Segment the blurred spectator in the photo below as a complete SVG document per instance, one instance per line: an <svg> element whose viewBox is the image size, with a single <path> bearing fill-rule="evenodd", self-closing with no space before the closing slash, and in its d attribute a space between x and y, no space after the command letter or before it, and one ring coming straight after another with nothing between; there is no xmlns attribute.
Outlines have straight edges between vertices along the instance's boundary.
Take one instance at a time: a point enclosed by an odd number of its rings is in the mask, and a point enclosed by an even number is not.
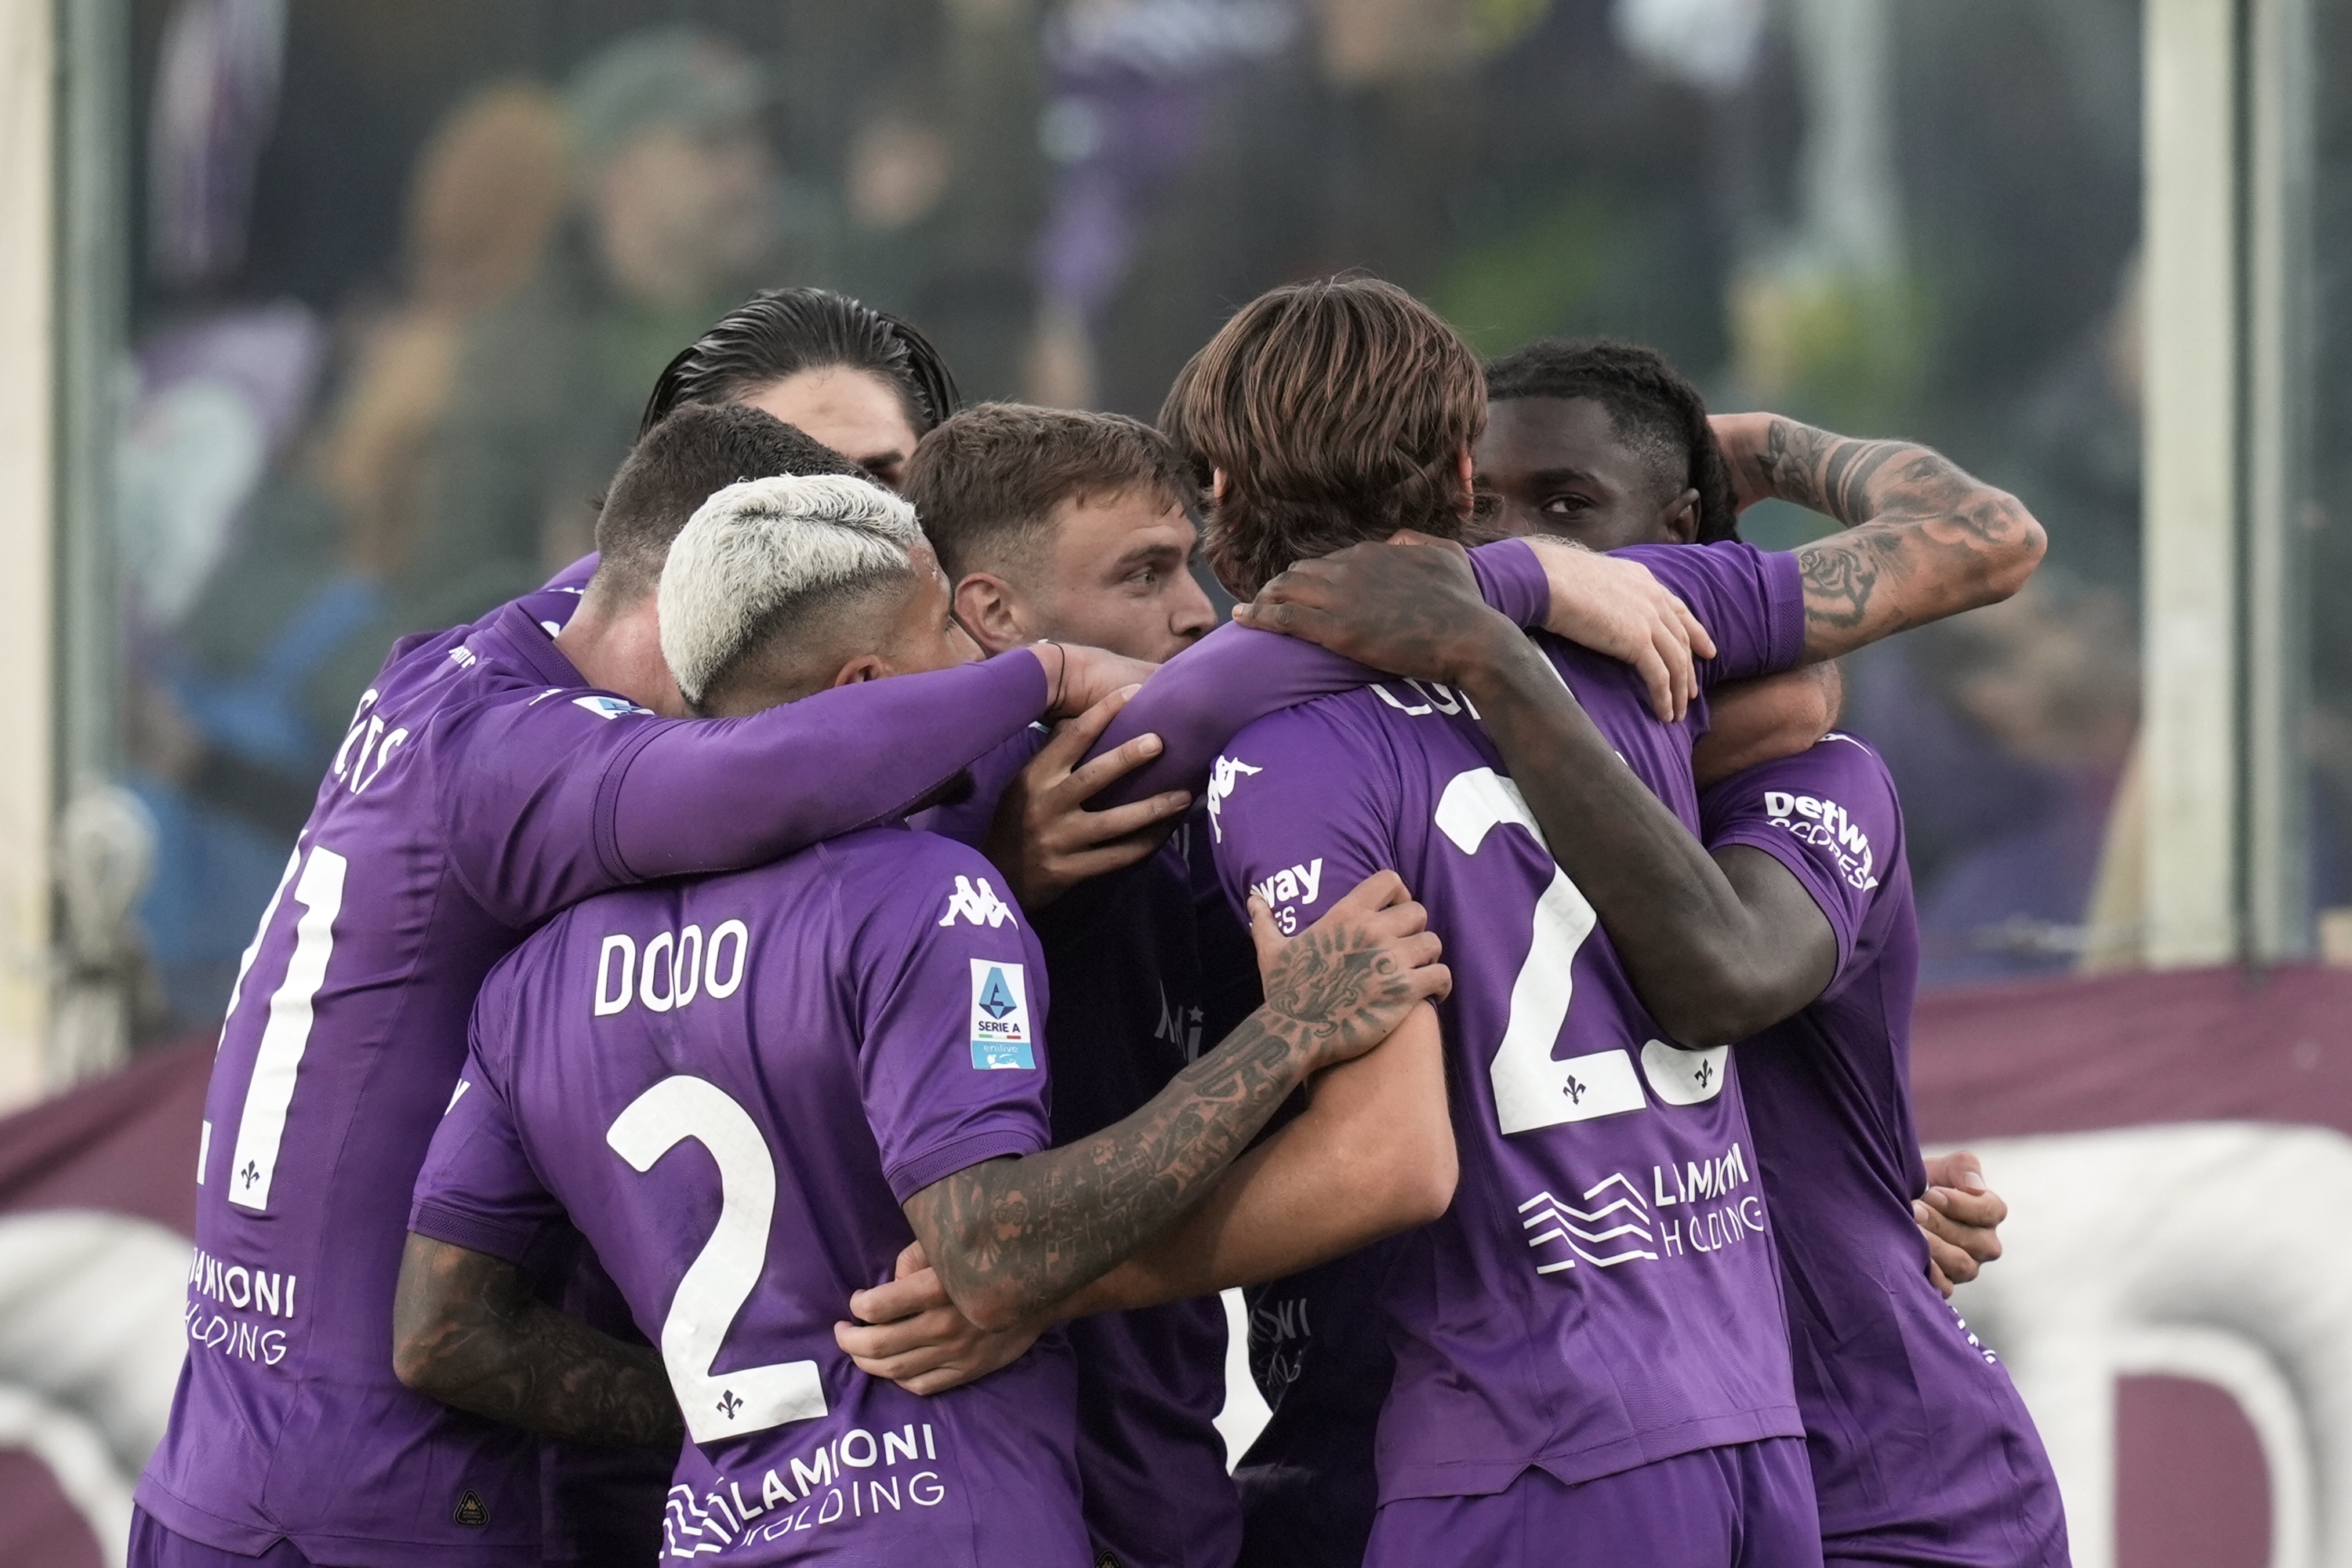
<svg viewBox="0 0 2352 1568"><path fill-rule="evenodd" d="M162 337L142 352L143 398L127 436L121 488L135 631L129 742L133 784L159 828L155 878L140 911L169 994L171 1028L216 1016L247 936L271 891L356 696L403 626L385 591L419 530L425 441L450 404L462 329L473 314L511 294L535 269L565 195L562 126L554 102L536 88L493 86L461 105L426 147L411 184L406 241L407 299L379 320L362 323L341 399L320 429L303 437L323 336L300 306L228 313Z"/></svg>
<svg viewBox="0 0 2352 1568"><path fill-rule="evenodd" d="M1053 204L1034 251L1040 283L1040 312L1028 374L1030 398L1046 405L1089 407L1097 395L1093 336L1101 316L1128 275L1145 204L1199 155L1220 89L1236 68L1268 58L1287 44L1300 20L1286 0L1072 0L1048 26L1045 47L1052 95L1041 125L1041 139L1057 171Z"/></svg>
<svg viewBox="0 0 2352 1568"><path fill-rule="evenodd" d="M1924 984L1939 984L2069 970L2106 934L2091 932L2087 917L2106 838L2107 816L2137 731L2138 643L2126 600L2113 589L2082 587L2047 572L2011 602L1911 635L1880 658L1858 664L1846 722L1878 746L1905 782L1906 833L1919 890Z"/></svg>
<svg viewBox="0 0 2352 1568"><path fill-rule="evenodd" d="M549 570L591 547L594 499L625 448L648 387L674 352L782 261L776 249L778 183L773 156L757 116L768 95L761 71L731 46L691 29L666 29L631 35L608 47L575 74L565 93L577 203L575 221L556 236L535 277L510 299L479 313L464 331L453 396L429 446L427 524L408 552L397 580L398 614L411 626L450 625L533 585Z"/></svg>

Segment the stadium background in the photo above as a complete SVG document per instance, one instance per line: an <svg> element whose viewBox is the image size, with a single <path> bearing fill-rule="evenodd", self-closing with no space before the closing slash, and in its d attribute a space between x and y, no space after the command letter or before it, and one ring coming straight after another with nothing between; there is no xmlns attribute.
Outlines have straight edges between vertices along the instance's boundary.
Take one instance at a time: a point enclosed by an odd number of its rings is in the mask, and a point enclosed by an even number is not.
<svg viewBox="0 0 2352 1568"><path fill-rule="evenodd" d="M1726 410L1765 405L1848 432L1921 437L2023 497L2050 528L2050 563L2020 599L1853 661L1848 723L1886 753L1905 791L1927 951L1918 1086L1928 1136L1977 1147L2014 1208L2008 1255L1960 1303L2012 1365L2058 1460L2082 1564L2352 1564L2352 1269L2336 1238L2351 1193L2352 900L2352 506L2342 500L2352 423L2352 0L0 0L0 652L19 692L0 783L0 1565L110 1563L176 1370L196 1105L228 982L352 703L393 635L467 617L583 550L593 496L668 353L753 286L823 282L912 317L940 342L968 393L1153 414L1170 374L1235 302L1286 279L1361 266L1423 293L1486 352L1545 332L1609 331L1660 345ZM1751 513L1750 537L1787 546L1818 520Z"/></svg>

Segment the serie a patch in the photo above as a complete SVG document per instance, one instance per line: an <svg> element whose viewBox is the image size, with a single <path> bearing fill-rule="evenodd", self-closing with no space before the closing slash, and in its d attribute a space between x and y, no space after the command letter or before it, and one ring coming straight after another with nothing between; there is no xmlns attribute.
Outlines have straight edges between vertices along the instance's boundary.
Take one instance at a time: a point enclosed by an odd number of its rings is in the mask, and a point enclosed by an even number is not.
<svg viewBox="0 0 2352 1568"><path fill-rule="evenodd" d="M971 1031L972 1066L982 1069L1034 1069L1035 1063L1034 1049L1034 1035L1027 1000L1024 965L985 959L970 960L972 988Z"/></svg>

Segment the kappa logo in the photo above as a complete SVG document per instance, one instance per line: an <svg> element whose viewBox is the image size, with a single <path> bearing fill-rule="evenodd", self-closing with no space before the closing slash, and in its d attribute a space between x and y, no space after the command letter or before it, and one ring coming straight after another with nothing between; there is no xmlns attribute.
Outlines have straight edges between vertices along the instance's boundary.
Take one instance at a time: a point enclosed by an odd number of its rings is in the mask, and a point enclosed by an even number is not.
<svg viewBox="0 0 2352 1568"><path fill-rule="evenodd" d="M1222 843L1221 812L1224 803L1230 797L1241 776L1261 773L1262 768L1245 763L1234 757L1220 755L1215 761L1208 788L1206 804L1215 842Z"/></svg>
<svg viewBox="0 0 2352 1568"><path fill-rule="evenodd" d="M599 693L574 697L573 704L609 721L623 716L633 715L652 716L652 710L618 697Z"/></svg>
<svg viewBox="0 0 2352 1568"><path fill-rule="evenodd" d="M489 1522L488 1513L485 1502L478 1492L471 1488L464 1489L453 1510L452 1519L457 1525L471 1529L486 1529Z"/></svg>
<svg viewBox="0 0 2352 1568"><path fill-rule="evenodd" d="M970 1036L973 1068L984 1070L1034 1069L1034 1036L1026 1004L1024 967L1020 963L972 958L970 963L972 984L972 1001Z"/></svg>
<svg viewBox="0 0 2352 1568"><path fill-rule="evenodd" d="M1013 909L999 899L987 878L973 879L959 873L949 898L946 911L937 923L941 927L951 926L959 918L970 921L973 925L995 929L1015 919Z"/></svg>

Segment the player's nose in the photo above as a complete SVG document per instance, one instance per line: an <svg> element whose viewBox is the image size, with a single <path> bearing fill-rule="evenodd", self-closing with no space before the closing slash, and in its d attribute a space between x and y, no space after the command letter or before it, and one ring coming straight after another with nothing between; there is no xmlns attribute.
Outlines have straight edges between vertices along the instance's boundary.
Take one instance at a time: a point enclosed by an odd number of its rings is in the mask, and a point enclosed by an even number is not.
<svg viewBox="0 0 2352 1568"><path fill-rule="evenodd" d="M1187 569L1171 587L1169 609L1171 632L1188 645L1207 634L1216 624L1215 613L1210 599L1192 572Z"/></svg>

